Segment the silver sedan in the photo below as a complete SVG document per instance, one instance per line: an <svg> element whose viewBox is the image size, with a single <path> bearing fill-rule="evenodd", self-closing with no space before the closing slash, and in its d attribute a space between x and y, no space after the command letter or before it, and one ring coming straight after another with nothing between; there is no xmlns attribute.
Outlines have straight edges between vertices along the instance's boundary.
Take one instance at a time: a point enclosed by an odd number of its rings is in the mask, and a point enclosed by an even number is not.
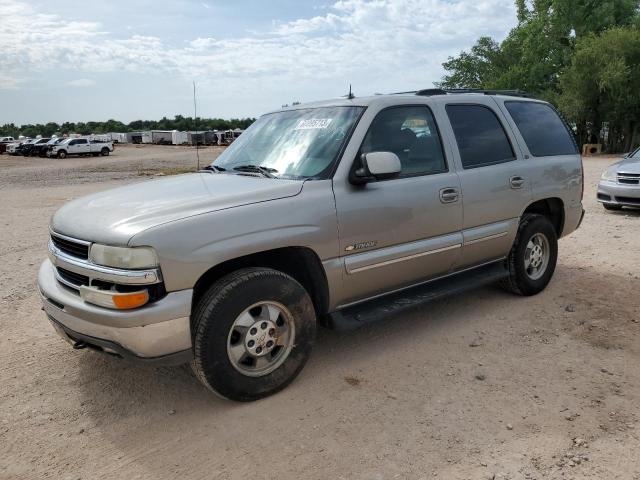
<svg viewBox="0 0 640 480"><path fill-rule="evenodd" d="M623 206L636 207L640 207L640 147L626 156L623 160L612 165L605 170L598 185L597 194L597 200L602 203L605 209L610 210L620 210Z"/></svg>

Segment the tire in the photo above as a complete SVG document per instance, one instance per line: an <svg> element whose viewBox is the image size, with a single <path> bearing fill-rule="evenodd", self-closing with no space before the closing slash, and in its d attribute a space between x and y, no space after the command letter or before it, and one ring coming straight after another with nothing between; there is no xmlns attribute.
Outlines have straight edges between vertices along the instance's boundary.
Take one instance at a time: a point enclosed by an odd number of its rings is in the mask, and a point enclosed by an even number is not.
<svg viewBox="0 0 640 480"><path fill-rule="evenodd" d="M603 207L607 210L612 211L618 211L622 209L622 205L612 204L603 203Z"/></svg>
<svg viewBox="0 0 640 480"><path fill-rule="evenodd" d="M545 289L552 277L556 267L558 249L557 244L557 234L552 224L546 217L536 214L525 214L521 220L513 247L507 259L507 267L510 275L501 283L503 287L516 294L526 296L534 295ZM530 260L529 267L526 266L527 259ZM533 267L539 263L539 268Z"/></svg>
<svg viewBox="0 0 640 480"><path fill-rule="evenodd" d="M64 150L59 150L57 153L57 158L62 159L66 158L67 154L68 153Z"/></svg>
<svg viewBox="0 0 640 480"><path fill-rule="evenodd" d="M274 394L289 385L297 376L308 360L315 340L316 318L313 304L306 290L293 278L279 271L263 268L245 268L232 273L219 280L208 289L194 308L192 331L194 350L193 370L200 381L213 392L227 399L238 401L252 401Z"/></svg>
<svg viewBox="0 0 640 480"><path fill-rule="evenodd" d="M110 153L108 148L104 147L103 149L102 147L100 154L103 156L108 156L109 154Z"/></svg>

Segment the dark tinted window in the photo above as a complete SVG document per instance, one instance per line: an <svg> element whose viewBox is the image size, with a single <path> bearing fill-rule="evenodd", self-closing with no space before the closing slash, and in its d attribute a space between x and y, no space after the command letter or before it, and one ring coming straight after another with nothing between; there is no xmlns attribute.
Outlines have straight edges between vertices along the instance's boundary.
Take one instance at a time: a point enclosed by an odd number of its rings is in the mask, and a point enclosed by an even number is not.
<svg viewBox="0 0 640 480"><path fill-rule="evenodd" d="M510 143L502 126L495 113L487 107L479 105L464 105L448 105L446 109L455 135L463 166L465 169L500 163L513 160L515 156Z"/></svg>
<svg viewBox="0 0 640 480"><path fill-rule="evenodd" d="M532 155L539 157L545 156L578 154L577 148L565 124L554 110L548 105L540 103L511 101L504 104L514 120Z"/></svg>
<svg viewBox="0 0 640 480"><path fill-rule="evenodd" d="M361 153L385 151L396 153L401 163L401 176L441 173L447 171L446 163L439 134L432 114L429 108L425 106L409 106L405 107L391 107L380 112L373 121L366 135L361 148Z"/></svg>

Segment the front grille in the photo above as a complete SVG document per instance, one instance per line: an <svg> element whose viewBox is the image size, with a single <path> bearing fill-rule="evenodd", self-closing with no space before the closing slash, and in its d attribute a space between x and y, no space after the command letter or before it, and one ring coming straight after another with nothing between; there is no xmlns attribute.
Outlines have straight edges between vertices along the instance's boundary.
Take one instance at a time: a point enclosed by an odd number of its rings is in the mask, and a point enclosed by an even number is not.
<svg viewBox="0 0 640 480"><path fill-rule="evenodd" d="M615 196L616 200L620 203L628 204L633 205L640 205L640 198L626 197Z"/></svg>
<svg viewBox="0 0 640 480"><path fill-rule="evenodd" d="M67 282L78 287L83 286L88 286L90 281L89 277L84 275L79 274L59 267L57 269L59 276Z"/></svg>
<svg viewBox="0 0 640 480"><path fill-rule="evenodd" d="M89 249L89 245L77 242L52 234L51 237L53 243L58 249L67 254L76 257L84 259L88 259Z"/></svg>
<svg viewBox="0 0 640 480"><path fill-rule="evenodd" d="M640 183L640 174L626 173L618 173L617 178L618 179L618 183L622 184L639 185Z"/></svg>

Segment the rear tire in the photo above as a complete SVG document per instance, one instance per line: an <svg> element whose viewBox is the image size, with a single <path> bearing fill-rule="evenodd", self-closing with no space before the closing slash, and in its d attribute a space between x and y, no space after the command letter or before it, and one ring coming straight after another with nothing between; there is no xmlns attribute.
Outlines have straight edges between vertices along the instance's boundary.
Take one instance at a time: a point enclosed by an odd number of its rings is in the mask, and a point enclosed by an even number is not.
<svg viewBox="0 0 640 480"><path fill-rule="evenodd" d="M546 217L536 214L525 214L521 220L513 247L507 259L507 267L510 275L501 283L503 287L516 294L526 296L534 295L545 289L552 277L556 267L558 249L557 244L557 234L552 224Z"/></svg>
<svg viewBox="0 0 640 480"><path fill-rule="evenodd" d="M622 205L612 204L603 203L604 210L605 209L611 211L618 211L622 209Z"/></svg>
<svg viewBox="0 0 640 480"><path fill-rule="evenodd" d="M192 330L194 350L193 370L203 384L215 393L225 398L238 401L253 401L278 392L291 383L303 368L309 357L315 339L316 319L313 303L305 289L293 278L276 270L261 268L245 268L227 275L211 286L198 302L194 309Z"/></svg>

